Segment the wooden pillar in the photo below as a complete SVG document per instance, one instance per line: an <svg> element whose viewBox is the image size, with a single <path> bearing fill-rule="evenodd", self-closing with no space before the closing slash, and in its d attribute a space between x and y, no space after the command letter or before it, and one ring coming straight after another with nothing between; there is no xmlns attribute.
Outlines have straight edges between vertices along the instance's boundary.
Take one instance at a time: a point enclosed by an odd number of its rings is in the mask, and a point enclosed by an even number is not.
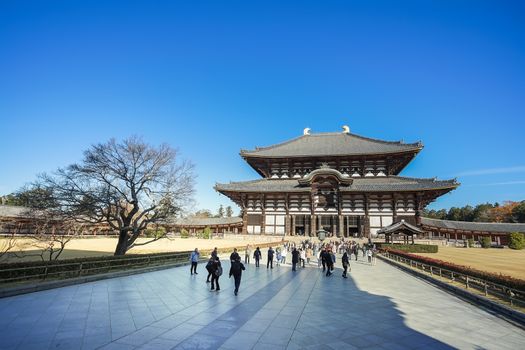
<svg viewBox="0 0 525 350"><path fill-rule="evenodd" d="M284 235L290 234L291 221L291 217L289 211L289 197L288 192L285 196L285 208L286 212L285 227L285 231ZM289 165L290 167L290 164Z"/></svg>
<svg viewBox="0 0 525 350"><path fill-rule="evenodd" d="M265 200L266 198L264 194L261 194L260 198L261 204L262 215L261 230L261 234L265 234L265 217L266 212L265 208L266 206L266 202Z"/></svg>
<svg viewBox="0 0 525 350"><path fill-rule="evenodd" d="M393 223L396 223L397 221L397 199L394 193L392 196L392 201L393 219Z"/></svg>
<svg viewBox="0 0 525 350"><path fill-rule="evenodd" d="M242 234L247 234L248 219L247 216L247 200L246 196L242 196L241 200L242 220L243 225L242 228Z"/></svg>
<svg viewBox="0 0 525 350"><path fill-rule="evenodd" d="M315 237L316 236L317 226L317 217L316 215L312 213L310 219L311 232L311 236Z"/></svg>
<svg viewBox="0 0 525 350"><path fill-rule="evenodd" d="M369 198L366 194L364 197L364 205L365 213L363 227L363 236L365 236L371 239L370 220L369 219Z"/></svg>
<svg viewBox="0 0 525 350"><path fill-rule="evenodd" d="M415 204L416 208L415 217L416 225L419 226L421 225L421 221L422 205L422 199L421 194L417 194L416 196L416 200Z"/></svg>
<svg viewBox="0 0 525 350"><path fill-rule="evenodd" d="M344 235L344 216L342 215L338 215L339 231L339 237L343 237Z"/></svg>

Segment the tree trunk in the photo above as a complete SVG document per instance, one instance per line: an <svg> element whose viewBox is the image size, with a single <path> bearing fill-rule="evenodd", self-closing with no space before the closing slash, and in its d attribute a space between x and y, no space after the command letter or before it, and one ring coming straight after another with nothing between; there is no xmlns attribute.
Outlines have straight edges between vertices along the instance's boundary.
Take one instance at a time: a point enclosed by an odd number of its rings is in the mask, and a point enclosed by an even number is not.
<svg viewBox="0 0 525 350"><path fill-rule="evenodd" d="M125 255L125 254L127 250L127 231L123 231L121 230L119 234L119 238L118 241L114 255L116 256L119 255Z"/></svg>

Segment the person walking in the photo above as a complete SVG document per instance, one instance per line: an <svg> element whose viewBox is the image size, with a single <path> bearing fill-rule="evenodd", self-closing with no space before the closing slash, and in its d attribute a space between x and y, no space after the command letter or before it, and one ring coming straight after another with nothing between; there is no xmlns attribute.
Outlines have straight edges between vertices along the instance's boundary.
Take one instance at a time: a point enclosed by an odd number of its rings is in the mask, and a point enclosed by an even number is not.
<svg viewBox="0 0 525 350"><path fill-rule="evenodd" d="M282 250L281 253L281 263L284 264L286 263L286 259L288 252L286 245L285 245Z"/></svg>
<svg viewBox="0 0 525 350"><path fill-rule="evenodd" d="M359 245L357 242L353 247L353 253L355 256L355 261L359 260L358 259L358 255Z"/></svg>
<svg viewBox="0 0 525 350"><path fill-rule="evenodd" d="M233 262L237 260L240 260L240 256L237 251L237 248L234 248L234 251L231 253L230 258L230 262Z"/></svg>
<svg viewBox="0 0 525 350"><path fill-rule="evenodd" d="M278 248L276 248L276 266L280 266L280 265L282 258L281 250Z"/></svg>
<svg viewBox="0 0 525 350"><path fill-rule="evenodd" d="M326 270L327 262L327 252L326 248L322 250L321 249L320 255L321 263L323 268L323 272L327 271Z"/></svg>
<svg viewBox="0 0 525 350"><path fill-rule="evenodd" d="M241 281L242 271L245 270L245 266L241 263L240 258L239 259L232 262L229 274L229 278L234 277L234 283L235 287L234 291L234 295L237 295L240 285Z"/></svg>
<svg viewBox="0 0 525 350"><path fill-rule="evenodd" d="M190 259L191 263L190 273L191 275L196 274L198 274L196 268L197 270L197 266L200 256L200 252L199 254L198 248L194 248L196 249L191 253Z"/></svg>
<svg viewBox="0 0 525 350"><path fill-rule="evenodd" d="M220 292L219 279L223 272L221 263L219 259L219 257L215 257L215 259L213 263L211 268L212 272L211 283L211 291L215 290Z"/></svg>
<svg viewBox="0 0 525 350"><path fill-rule="evenodd" d="M268 259L267 264L267 268L269 268L273 269L273 260L275 251L271 248L273 247L269 247L267 254Z"/></svg>
<svg viewBox="0 0 525 350"><path fill-rule="evenodd" d="M246 246L245 255L245 259L244 263L247 264L251 263L250 262L251 252L252 254L251 246L249 245Z"/></svg>
<svg viewBox="0 0 525 350"><path fill-rule="evenodd" d="M347 251L345 251L342 257L343 274L342 275L343 278L347 278L347 271L349 267L350 262L349 261L349 257Z"/></svg>
<svg viewBox="0 0 525 350"><path fill-rule="evenodd" d="M215 247L211 254L212 257L214 258L218 256L218 249L219 248Z"/></svg>
<svg viewBox="0 0 525 350"><path fill-rule="evenodd" d="M210 278L211 279L213 273L212 271L212 267L215 260L215 258L211 256L210 257L205 267L208 272L208 274L207 278L206 283L210 283L211 282Z"/></svg>
<svg viewBox="0 0 525 350"><path fill-rule="evenodd" d="M292 254L292 271L296 271L296 266L299 261L300 254L295 247L294 249L293 247Z"/></svg>
<svg viewBox="0 0 525 350"><path fill-rule="evenodd" d="M257 247L254 252L254 256L256 267L259 267L259 264L261 256L262 255L260 250L259 247Z"/></svg>
<svg viewBox="0 0 525 350"><path fill-rule="evenodd" d="M372 264L372 251L371 249L367 249L366 253L368 258L368 263L371 264Z"/></svg>
<svg viewBox="0 0 525 350"><path fill-rule="evenodd" d="M332 275L332 272L331 272L334 268L334 261L332 257L333 252L332 254L327 248L325 253L326 269L326 276L328 276Z"/></svg>
<svg viewBox="0 0 525 350"><path fill-rule="evenodd" d="M300 257L301 263L303 268L305 268L306 255L306 253L304 249L300 249Z"/></svg>

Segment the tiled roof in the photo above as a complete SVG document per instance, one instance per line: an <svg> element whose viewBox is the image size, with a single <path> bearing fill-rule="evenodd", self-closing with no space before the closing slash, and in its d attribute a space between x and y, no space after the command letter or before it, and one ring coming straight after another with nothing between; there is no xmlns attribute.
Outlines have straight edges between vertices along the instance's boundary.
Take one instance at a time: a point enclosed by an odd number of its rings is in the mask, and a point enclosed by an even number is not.
<svg viewBox="0 0 525 350"><path fill-rule="evenodd" d="M15 206L4 205L0 205L0 217L8 217L12 218L21 217L25 217L29 216L29 209L25 207Z"/></svg>
<svg viewBox="0 0 525 350"><path fill-rule="evenodd" d="M390 234L402 230L406 231L407 230L417 234L418 233L424 233L424 231L420 229L420 228L402 220L398 222L383 228L377 231L377 234Z"/></svg>
<svg viewBox="0 0 525 350"><path fill-rule="evenodd" d="M430 179L412 178L396 176L385 177L353 178L353 184L347 187L340 187L340 191L353 192L388 192L443 189L455 189L459 184L453 180L442 180ZM300 185L297 179L267 179L266 178L251 181L235 182L224 184L216 184L215 189L220 192L309 192L311 187L305 187Z"/></svg>
<svg viewBox="0 0 525 350"><path fill-rule="evenodd" d="M410 151L420 151L423 147L421 142L406 144L400 141L396 142L384 141L365 137L349 133L319 133L306 135L278 144L266 147L258 147L254 150L241 150L241 156L246 158L253 157L295 157L328 156L361 155L381 154L400 153Z"/></svg>
<svg viewBox="0 0 525 350"><path fill-rule="evenodd" d="M459 221L443 220L421 217L421 224L427 226L438 227L436 228L453 229L471 231L499 232L504 233L517 232L521 232L525 233L525 223L500 223L478 222L469 222Z"/></svg>
<svg viewBox="0 0 525 350"><path fill-rule="evenodd" d="M177 219L170 222L171 224L189 226L208 226L225 225L242 224L242 218L238 217L233 217L211 218L203 218L191 217L189 218Z"/></svg>

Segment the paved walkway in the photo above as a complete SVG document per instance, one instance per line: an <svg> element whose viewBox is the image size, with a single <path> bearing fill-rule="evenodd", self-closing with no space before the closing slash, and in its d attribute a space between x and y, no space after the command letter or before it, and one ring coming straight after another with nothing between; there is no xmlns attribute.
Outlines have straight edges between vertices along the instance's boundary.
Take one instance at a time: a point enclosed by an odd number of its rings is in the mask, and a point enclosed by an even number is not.
<svg viewBox="0 0 525 350"><path fill-rule="evenodd" d="M268 270L263 266L257 269L251 264L244 273L239 296L233 296L233 281L227 278L228 267L221 279L221 292L209 292L205 282L206 276L204 266L199 264L200 275L189 276L189 267L182 267L0 299L0 349L273 349L452 349L525 349L525 332L501 319L379 261L375 267L361 262L352 262L351 278L342 279L339 270L327 279L316 267L308 267L293 273L288 265Z"/></svg>

